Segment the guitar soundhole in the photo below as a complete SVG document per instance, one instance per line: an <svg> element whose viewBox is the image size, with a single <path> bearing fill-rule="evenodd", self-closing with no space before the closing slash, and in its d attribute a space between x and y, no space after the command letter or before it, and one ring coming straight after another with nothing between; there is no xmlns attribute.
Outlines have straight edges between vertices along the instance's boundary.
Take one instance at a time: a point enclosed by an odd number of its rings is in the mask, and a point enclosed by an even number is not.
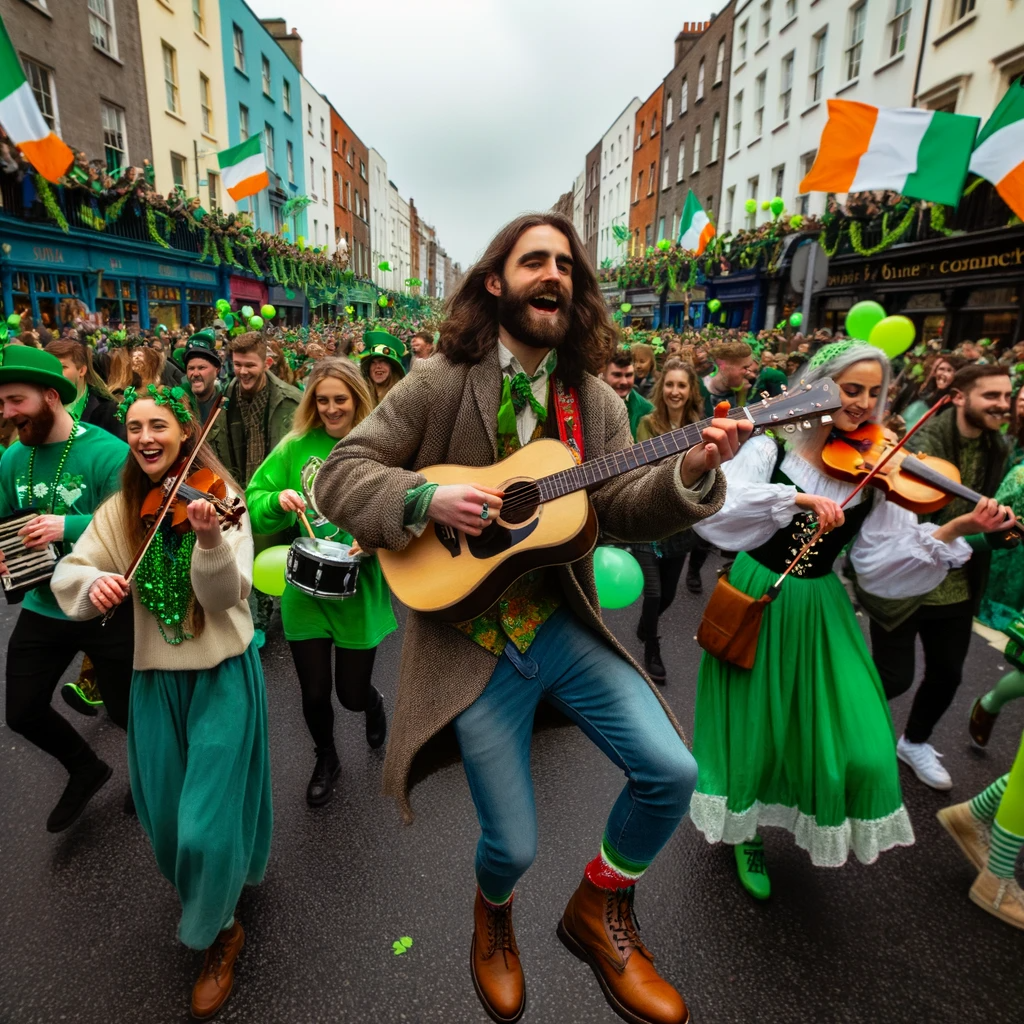
<svg viewBox="0 0 1024 1024"><path fill-rule="evenodd" d="M517 524L525 522L533 516L540 501L538 485L532 481L515 481L506 486L500 517L502 521L511 524Z"/></svg>

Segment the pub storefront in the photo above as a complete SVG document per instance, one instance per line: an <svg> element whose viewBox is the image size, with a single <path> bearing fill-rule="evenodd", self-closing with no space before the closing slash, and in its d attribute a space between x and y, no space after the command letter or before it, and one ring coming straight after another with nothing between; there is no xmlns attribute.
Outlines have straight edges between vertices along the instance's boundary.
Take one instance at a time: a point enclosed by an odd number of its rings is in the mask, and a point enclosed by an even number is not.
<svg viewBox="0 0 1024 1024"><path fill-rule="evenodd" d="M989 339L1002 350L1022 340L1021 294L1024 289L1024 225L941 239L898 246L872 257L846 256L831 260L826 288L814 296L814 324L837 331L843 327L847 310L856 302L869 299L879 302L890 315L903 314L914 322L919 340L941 339L944 348L952 349L965 341Z"/></svg>

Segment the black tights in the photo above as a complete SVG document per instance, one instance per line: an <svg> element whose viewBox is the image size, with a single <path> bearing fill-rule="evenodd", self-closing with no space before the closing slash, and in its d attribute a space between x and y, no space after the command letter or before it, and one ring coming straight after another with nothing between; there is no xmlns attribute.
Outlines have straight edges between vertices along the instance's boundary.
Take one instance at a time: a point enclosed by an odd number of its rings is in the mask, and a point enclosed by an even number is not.
<svg viewBox="0 0 1024 1024"><path fill-rule="evenodd" d="M334 748L331 651L334 650L334 687L341 705L349 711L364 712L373 704L374 689L370 683L377 648L362 650L335 647L328 637L289 642L301 689L303 713L310 733L318 750L326 750Z"/></svg>
<svg viewBox="0 0 1024 1024"><path fill-rule="evenodd" d="M659 557L647 546L635 550L635 556L643 571L644 579L643 600L641 614L641 631L652 640L658 636L658 620L673 602L686 557L685 553L677 557ZM693 556L691 551L691 565Z"/></svg>

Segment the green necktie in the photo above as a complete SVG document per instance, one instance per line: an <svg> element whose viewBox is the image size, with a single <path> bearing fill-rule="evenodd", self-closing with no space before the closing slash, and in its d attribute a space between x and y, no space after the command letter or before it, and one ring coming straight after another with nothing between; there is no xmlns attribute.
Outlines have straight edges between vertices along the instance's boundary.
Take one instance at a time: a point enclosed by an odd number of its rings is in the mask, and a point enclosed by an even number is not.
<svg viewBox="0 0 1024 1024"><path fill-rule="evenodd" d="M546 420L547 410L536 398L533 393L531 379L521 370L509 382L512 404L517 414L523 410L529 403L537 417L542 423Z"/></svg>

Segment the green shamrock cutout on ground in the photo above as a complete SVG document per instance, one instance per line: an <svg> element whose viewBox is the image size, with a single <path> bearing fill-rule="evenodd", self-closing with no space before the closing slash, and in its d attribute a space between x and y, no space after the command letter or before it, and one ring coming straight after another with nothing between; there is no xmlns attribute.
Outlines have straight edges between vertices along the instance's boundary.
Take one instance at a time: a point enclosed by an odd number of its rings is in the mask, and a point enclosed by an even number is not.
<svg viewBox="0 0 1024 1024"><path fill-rule="evenodd" d="M394 955L401 955L408 951L413 946L413 941L411 937L406 936L394 941L392 945Z"/></svg>

